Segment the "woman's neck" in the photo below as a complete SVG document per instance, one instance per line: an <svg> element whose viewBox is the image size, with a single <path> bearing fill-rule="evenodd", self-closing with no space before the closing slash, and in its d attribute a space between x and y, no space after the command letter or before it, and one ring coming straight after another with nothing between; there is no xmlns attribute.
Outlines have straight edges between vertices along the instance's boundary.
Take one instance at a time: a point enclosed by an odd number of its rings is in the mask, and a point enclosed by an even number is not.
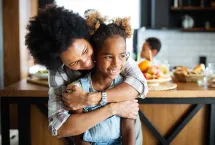
<svg viewBox="0 0 215 145"><path fill-rule="evenodd" d="M91 76L93 88L97 91L102 91L107 89L111 84L113 80L109 78L106 76L102 75L102 73L101 73L96 70L92 72Z"/></svg>

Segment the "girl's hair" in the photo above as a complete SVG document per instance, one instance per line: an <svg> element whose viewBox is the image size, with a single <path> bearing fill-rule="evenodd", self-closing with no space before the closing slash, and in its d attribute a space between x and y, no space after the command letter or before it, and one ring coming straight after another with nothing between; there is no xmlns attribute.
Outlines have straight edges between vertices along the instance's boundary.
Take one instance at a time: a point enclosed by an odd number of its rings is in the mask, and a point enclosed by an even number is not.
<svg viewBox="0 0 215 145"><path fill-rule="evenodd" d="M94 10L90 10L84 14L88 25L90 27L91 41L92 47L93 45L94 52L99 52L103 45L105 40L108 38L116 36L120 36L124 38L125 39L131 37L132 33L132 31L130 23L130 19L129 17L121 18L117 18L109 20L108 19L107 17L102 17L100 13L98 11Z"/></svg>
<svg viewBox="0 0 215 145"><path fill-rule="evenodd" d="M90 35L89 32L89 28L87 24L85 19L78 14L68 10L63 7L59 7L55 5L49 5L45 8L39 10L38 15L30 19L27 28L28 32L25 38L25 43L31 54L34 58L36 62L45 66L49 69L54 70L58 69L62 64L60 57L61 54L68 49L74 39L78 39L82 38L88 40Z"/></svg>

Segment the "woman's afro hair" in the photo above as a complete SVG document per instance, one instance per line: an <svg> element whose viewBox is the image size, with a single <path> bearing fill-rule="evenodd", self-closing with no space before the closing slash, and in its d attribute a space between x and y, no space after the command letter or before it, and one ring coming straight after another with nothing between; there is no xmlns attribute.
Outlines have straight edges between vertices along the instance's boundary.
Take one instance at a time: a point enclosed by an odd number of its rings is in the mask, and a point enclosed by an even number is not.
<svg viewBox="0 0 215 145"><path fill-rule="evenodd" d="M51 70L55 70L62 66L62 63L60 59L62 52L66 51L71 44L74 39L89 39L89 29L85 19L78 14L68 10L63 7L59 7L55 5L49 5L45 8L39 10L38 15L30 19L27 28L28 32L25 37L26 38L25 43L31 54L34 58L36 62L47 67L47 69Z"/></svg>

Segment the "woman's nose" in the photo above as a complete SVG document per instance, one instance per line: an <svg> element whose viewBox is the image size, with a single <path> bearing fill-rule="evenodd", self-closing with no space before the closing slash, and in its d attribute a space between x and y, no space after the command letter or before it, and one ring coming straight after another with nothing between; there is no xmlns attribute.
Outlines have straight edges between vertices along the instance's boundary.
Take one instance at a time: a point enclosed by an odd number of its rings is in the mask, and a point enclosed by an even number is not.
<svg viewBox="0 0 215 145"><path fill-rule="evenodd" d="M92 62L91 61L89 57L84 57L82 60L82 66L90 66L88 65Z"/></svg>

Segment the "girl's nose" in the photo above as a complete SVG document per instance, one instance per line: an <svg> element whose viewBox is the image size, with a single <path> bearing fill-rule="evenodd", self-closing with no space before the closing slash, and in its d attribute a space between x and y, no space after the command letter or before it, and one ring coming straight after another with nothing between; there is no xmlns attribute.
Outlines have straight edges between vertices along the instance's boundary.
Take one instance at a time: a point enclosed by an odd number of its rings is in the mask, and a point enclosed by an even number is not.
<svg viewBox="0 0 215 145"><path fill-rule="evenodd" d="M112 64L117 67L118 66L122 65L121 64L121 60L118 58L114 58Z"/></svg>

